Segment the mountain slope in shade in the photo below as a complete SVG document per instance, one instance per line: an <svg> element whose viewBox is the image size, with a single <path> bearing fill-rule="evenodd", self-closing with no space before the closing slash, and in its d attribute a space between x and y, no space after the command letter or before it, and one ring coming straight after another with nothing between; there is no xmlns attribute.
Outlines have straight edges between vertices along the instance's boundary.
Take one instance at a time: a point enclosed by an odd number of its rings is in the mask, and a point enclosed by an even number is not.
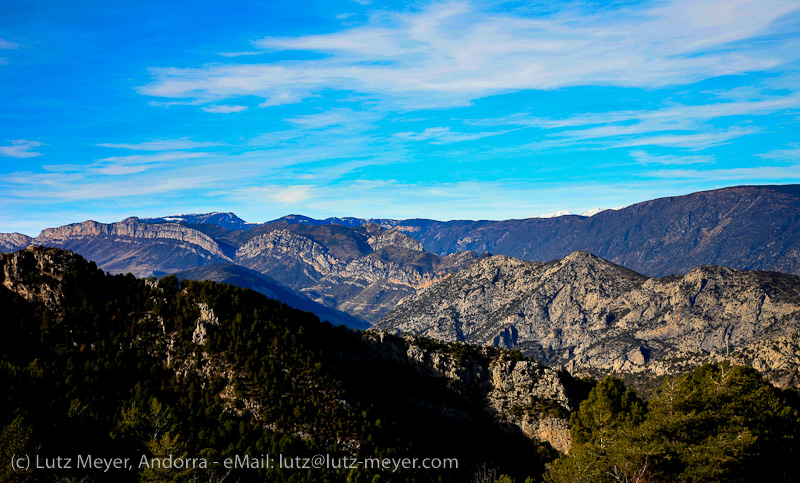
<svg viewBox="0 0 800 483"><path fill-rule="evenodd" d="M376 224L385 229L389 229L400 223L400 220L380 218L368 218L368 219L352 217L331 217L324 219L316 219L302 215L297 214L287 215L269 223L284 221L290 224L301 224L317 226L322 225L335 224L353 228L369 224Z"/></svg>
<svg viewBox="0 0 800 483"><path fill-rule="evenodd" d="M586 251L649 276L661 276L686 272L697 266L713 264L740 269L772 270L800 274L800 185L779 186L739 186L647 201L616 210L606 210L589 217L577 215L500 221L462 221L404 220L396 227L421 241L427 251L441 254L469 250L505 255L523 259L543 261L557 259L575 251Z"/></svg>
<svg viewBox="0 0 800 483"><path fill-rule="evenodd" d="M315 302L307 297L281 285L273 279L261 273L233 264L214 264L182 271L174 274L181 279L212 281L231 284L257 291L269 297L280 301L294 308L314 313L322 320L356 329L366 329L370 327L369 323L348 314Z"/></svg>
<svg viewBox="0 0 800 483"><path fill-rule="evenodd" d="M775 341L782 337L792 337L800 331L800 277L773 272L743 271L714 266L699 267L682 276L649 278L585 252L575 252L562 259L546 263L529 262L502 256L488 257L404 300L390 313L374 325L374 329L414 333L450 341L455 340L517 348L550 365L565 365L573 371L596 369L630 372L643 370L666 371L665 362L671 358L737 351L760 341ZM789 383L800 384L799 365Z"/></svg>

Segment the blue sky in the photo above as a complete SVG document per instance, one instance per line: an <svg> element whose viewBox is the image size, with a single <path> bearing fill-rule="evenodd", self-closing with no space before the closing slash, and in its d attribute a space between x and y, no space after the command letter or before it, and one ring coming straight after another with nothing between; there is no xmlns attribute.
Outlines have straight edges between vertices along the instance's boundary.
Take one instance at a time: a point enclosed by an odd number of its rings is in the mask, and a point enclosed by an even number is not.
<svg viewBox="0 0 800 483"><path fill-rule="evenodd" d="M0 231L36 235L42 228L91 219L110 223L126 217L232 210L248 221L261 222L294 212L316 217L340 216L453 219L500 219L529 217L564 209L577 213L597 207L617 207L649 199L735 185L800 183L800 0L682 0L651 2L533 2L447 1L443 2L325 1L167 1L107 2L3 1L0 12Z"/></svg>

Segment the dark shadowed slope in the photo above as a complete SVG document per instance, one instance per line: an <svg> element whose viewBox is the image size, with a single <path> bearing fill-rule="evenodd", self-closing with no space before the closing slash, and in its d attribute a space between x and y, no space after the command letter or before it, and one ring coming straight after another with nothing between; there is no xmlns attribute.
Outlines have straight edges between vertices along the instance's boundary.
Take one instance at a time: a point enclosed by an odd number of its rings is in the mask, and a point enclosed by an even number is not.
<svg viewBox="0 0 800 483"><path fill-rule="evenodd" d="M741 269L773 270L800 275L800 185L780 186L746 186L727 188L647 201L617 210L607 210L590 217L572 215L563 217L497 221L460 221L404 220L397 228L420 240L427 251L442 254L466 250L506 255L527 260L547 261L563 257L574 251L586 251L650 276L660 276L686 272L697 266L711 264Z"/></svg>
<svg viewBox="0 0 800 483"><path fill-rule="evenodd" d="M335 309L320 304L280 284L273 279L261 273L233 264L215 264L182 271L175 274L180 279L221 282L236 285L254 290L274 299L278 300L294 308L314 313L322 320L356 329L365 329L371 327L368 322Z"/></svg>

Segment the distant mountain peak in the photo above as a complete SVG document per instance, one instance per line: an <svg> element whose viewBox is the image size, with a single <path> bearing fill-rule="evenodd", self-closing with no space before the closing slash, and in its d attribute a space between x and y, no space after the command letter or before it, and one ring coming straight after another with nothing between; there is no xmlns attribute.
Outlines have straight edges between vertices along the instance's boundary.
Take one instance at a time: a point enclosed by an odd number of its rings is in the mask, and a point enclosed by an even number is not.
<svg viewBox="0 0 800 483"><path fill-rule="evenodd" d="M606 208L598 207L595 208L583 211L580 215L581 216L591 217L603 211L606 211Z"/></svg>
<svg viewBox="0 0 800 483"><path fill-rule="evenodd" d="M536 218L554 218L556 217L573 215L575 214L567 210L560 210L555 212L543 214L533 217Z"/></svg>

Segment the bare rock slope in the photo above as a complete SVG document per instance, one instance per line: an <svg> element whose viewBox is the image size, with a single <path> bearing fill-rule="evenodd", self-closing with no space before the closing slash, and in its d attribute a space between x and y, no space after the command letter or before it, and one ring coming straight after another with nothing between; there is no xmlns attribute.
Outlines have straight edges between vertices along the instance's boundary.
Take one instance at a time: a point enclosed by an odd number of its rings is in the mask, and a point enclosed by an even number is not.
<svg viewBox="0 0 800 483"><path fill-rule="evenodd" d="M406 299L375 325L375 329L419 334L446 340L455 340L517 348L549 365L564 365L575 373L597 369L613 372L638 372L671 373L685 360L705 361L714 354L733 354L749 364L757 358L764 371L782 368L782 385L798 385L800 378L797 364L786 374L786 361L799 355L793 352L800 323L800 277L773 272L743 271L713 266L699 267L682 276L649 278L584 252L575 252L562 259L546 263L528 262L503 256L485 258L450 277ZM774 357L759 357L764 352L753 349L758 344L774 346Z"/></svg>

